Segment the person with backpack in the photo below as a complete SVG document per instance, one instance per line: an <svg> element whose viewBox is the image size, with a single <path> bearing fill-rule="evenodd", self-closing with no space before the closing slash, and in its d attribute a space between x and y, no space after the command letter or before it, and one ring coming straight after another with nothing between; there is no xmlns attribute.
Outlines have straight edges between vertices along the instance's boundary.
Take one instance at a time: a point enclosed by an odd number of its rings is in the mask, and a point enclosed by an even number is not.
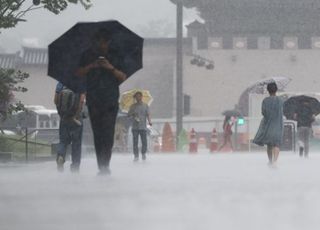
<svg viewBox="0 0 320 230"><path fill-rule="evenodd" d="M81 159L81 148L83 127L82 120L82 109L84 104L85 98L85 93L75 93L59 82L56 87L54 99L54 102L57 108L58 113L60 117L59 136L60 141L58 146L56 162L57 162L57 169L63 172L66 155L67 148L71 143L71 158L72 162L69 169L73 172L78 172L79 170Z"/></svg>

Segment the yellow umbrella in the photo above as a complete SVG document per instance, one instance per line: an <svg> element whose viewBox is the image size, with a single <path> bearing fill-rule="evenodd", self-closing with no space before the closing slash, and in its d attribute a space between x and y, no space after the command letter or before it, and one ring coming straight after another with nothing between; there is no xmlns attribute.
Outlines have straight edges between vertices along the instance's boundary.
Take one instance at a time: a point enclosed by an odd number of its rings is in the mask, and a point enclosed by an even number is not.
<svg viewBox="0 0 320 230"><path fill-rule="evenodd" d="M141 92L143 96L142 101L148 105L150 106L153 100L153 98L150 93L150 91L142 89L132 89L121 94L119 103L120 105L120 109L124 112L128 112L130 108L130 106L136 102L135 97L134 99L134 94L139 91L140 92Z"/></svg>

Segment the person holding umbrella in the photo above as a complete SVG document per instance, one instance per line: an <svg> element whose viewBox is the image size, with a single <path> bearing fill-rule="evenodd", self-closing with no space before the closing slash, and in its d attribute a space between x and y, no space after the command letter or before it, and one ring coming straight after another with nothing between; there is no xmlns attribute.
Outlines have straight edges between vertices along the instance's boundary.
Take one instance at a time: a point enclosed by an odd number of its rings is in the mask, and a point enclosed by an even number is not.
<svg viewBox="0 0 320 230"><path fill-rule="evenodd" d="M146 120L150 126L152 126L149 109L148 105L142 101L143 97L143 96L142 92L138 91L134 94L134 97L136 101L136 103L132 104L129 110L128 115L132 120L132 125L133 145L134 161L138 161L139 159L138 139L140 134L142 146L141 150L142 160L146 160L147 144L147 125Z"/></svg>
<svg viewBox="0 0 320 230"><path fill-rule="evenodd" d="M226 115L224 120L223 127L223 141L222 145L218 148L218 152L219 151L228 144L230 145L231 151L233 151L233 147L231 139L232 133L232 127L234 123L234 117L229 116L231 115Z"/></svg>
<svg viewBox="0 0 320 230"><path fill-rule="evenodd" d="M312 124L315 120L315 114L313 114L312 110L308 102L304 102L298 110L294 114L294 120L297 120L298 134L299 154L301 158L303 155L307 158L308 157L309 149L309 140L312 130L311 125L312 127Z"/></svg>
<svg viewBox="0 0 320 230"><path fill-rule="evenodd" d="M110 174L109 164L111 157L114 138L115 125L118 109L119 85L136 72L143 67L143 45L144 39L116 20L108 20L106 21L84 22L78 22L51 43L48 45L48 75L62 83L67 87L75 92L87 92L87 103L92 127L99 170L99 174Z"/></svg>
<svg viewBox="0 0 320 230"><path fill-rule="evenodd" d="M254 138L253 143L263 146L263 145L267 145L267 152L269 161L269 165L275 166L279 155L280 149L280 145L282 141L283 131L283 102L281 98L276 95L277 90L277 86L275 82L267 84L267 90L270 96L264 99L262 103L262 111L263 119L262 119L258 130Z"/></svg>
<svg viewBox="0 0 320 230"><path fill-rule="evenodd" d="M231 138L232 136L232 126L234 125L238 118L242 116L240 111L236 109L231 109L233 110L226 110L221 114L225 116L225 118L223 124L223 141L222 145L218 148L218 152L228 144L233 152L233 147Z"/></svg>
<svg viewBox="0 0 320 230"><path fill-rule="evenodd" d="M308 157L309 149L309 140L312 130L312 124L315 120L315 116L317 116L320 112L320 102L315 98L310 96L302 95L297 96L293 96L288 99L284 102L284 106L283 111L287 119L293 120L297 120L298 134L299 154L302 158L302 156Z"/></svg>
<svg viewBox="0 0 320 230"><path fill-rule="evenodd" d="M87 102L90 119L93 132L94 142L97 159L99 174L110 174L109 164L111 159L114 138L115 124L118 111L119 85L128 78L125 73L121 71L120 66L112 57L109 51L109 46L112 39L111 34L107 29L100 29L94 36L92 46L82 54L76 75L80 77L86 77L86 82Z"/></svg>

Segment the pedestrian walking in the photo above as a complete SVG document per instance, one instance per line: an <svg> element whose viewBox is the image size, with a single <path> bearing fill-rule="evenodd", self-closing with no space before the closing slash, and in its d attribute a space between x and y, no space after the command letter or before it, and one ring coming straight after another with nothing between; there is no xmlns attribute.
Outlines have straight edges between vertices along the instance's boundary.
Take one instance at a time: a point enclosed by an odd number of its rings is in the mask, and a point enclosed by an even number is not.
<svg viewBox="0 0 320 230"><path fill-rule="evenodd" d="M142 101L143 97L143 93L139 91L134 94L134 97L136 101L136 103L132 104L129 110L128 115L131 119L132 123L133 147L134 161L138 161L139 159L139 154L138 141L140 135L142 147L141 148L141 154L142 160L146 160L147 144L147 121L150 126L152 126L149 109L148 105Z"/></svg>
<svg viewBox="0 0 320 230"><path fill-rule="evenodd" d="M81 93L77 94L72 91L59 82L56 87L54 99L54 102L57 108L60 117L59 134L59 139L60 141L58 145L56 163L57 161L57 168L59 171L63 171L66 157L67 148L71 143L71 161L70 170L73 172L78 172L79 170L81 159L81 148L83 127L82 118L82 110L85 99L85 94Z"/></svg>
<svg viewBox="0 0 320 230"><path fill-rule="evenodd" d="M310 136L312 132L312 124L315 120L315 116L312 111L312 110L307 102L306 102L301 105L301 106L298 111L294 114L294 118L297 122L298 132L298 137L299 153L300 157L304 157L303 156L307 158L309 153L309 142Z"/></svg>
<svg viewBox="0 0 320 230"><path fill-rule="evenodd" d="M126 80L127 75L121 71L121 65L120 60L115 59L109 52L109 48L111 41L111 32L106 29L101 29L94 36L92 46L82 54L77 72L75 73L80 77L84 77L86 81L86 90L88 110L93 132L94 142L99 171L98 175L103 175L110 174L110 170L109 166L111 158L114 139L115 124L118 111L119 89L119 84Z"/></svg>
<svg viewBox="0 0 320 230"><path fill-rule="evenodd" d="M283 132L283 102L280 97L276 96L277 88L276 83L269 83L267 86L267 90L269 93L269 97L265 98L262 103L262 113L263 117L260 124L259 128L253 141L256 144L262 146L267 144L267 152L269 161L269 165L275 166L279 155L280 150L280 146L282 142Z"/></svg>
<svg viewBox="0 0 320 230"><path fill-rule="evenodd" d="M219 151L226 146L229 145L231 149L231 151L233 151L233 147L231 138L232 136L232 127L234 123L232 117L228 115L226 115L223 124L223 142L221 146L219 147L218 151Z"/></svg>

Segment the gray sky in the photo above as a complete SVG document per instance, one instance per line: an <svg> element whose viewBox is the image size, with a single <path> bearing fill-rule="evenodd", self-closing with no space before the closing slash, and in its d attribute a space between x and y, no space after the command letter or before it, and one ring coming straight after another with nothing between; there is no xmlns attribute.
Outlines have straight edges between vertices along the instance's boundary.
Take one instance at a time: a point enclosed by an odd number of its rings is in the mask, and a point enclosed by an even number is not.
<svg viewBox="0 0 320 230"><path fill-rule="evenodd" d="M118 20L125 25L142 36L150 37L159 36L175 36L176 7L168 0L92 0L94 6L88 10L83 9L80 5L70 5L68 9L63 12L59 15L55 15L43 9L30 12L26 15L27 22L22 22L12 29L2 30L0 37L0 45L2 51L13 52L20 50L22 45L45 47L57 37L69 28L79 21L93 21L113 19ZM184 23L186 24L198 18L195 9L184 9Z"/></svg>

